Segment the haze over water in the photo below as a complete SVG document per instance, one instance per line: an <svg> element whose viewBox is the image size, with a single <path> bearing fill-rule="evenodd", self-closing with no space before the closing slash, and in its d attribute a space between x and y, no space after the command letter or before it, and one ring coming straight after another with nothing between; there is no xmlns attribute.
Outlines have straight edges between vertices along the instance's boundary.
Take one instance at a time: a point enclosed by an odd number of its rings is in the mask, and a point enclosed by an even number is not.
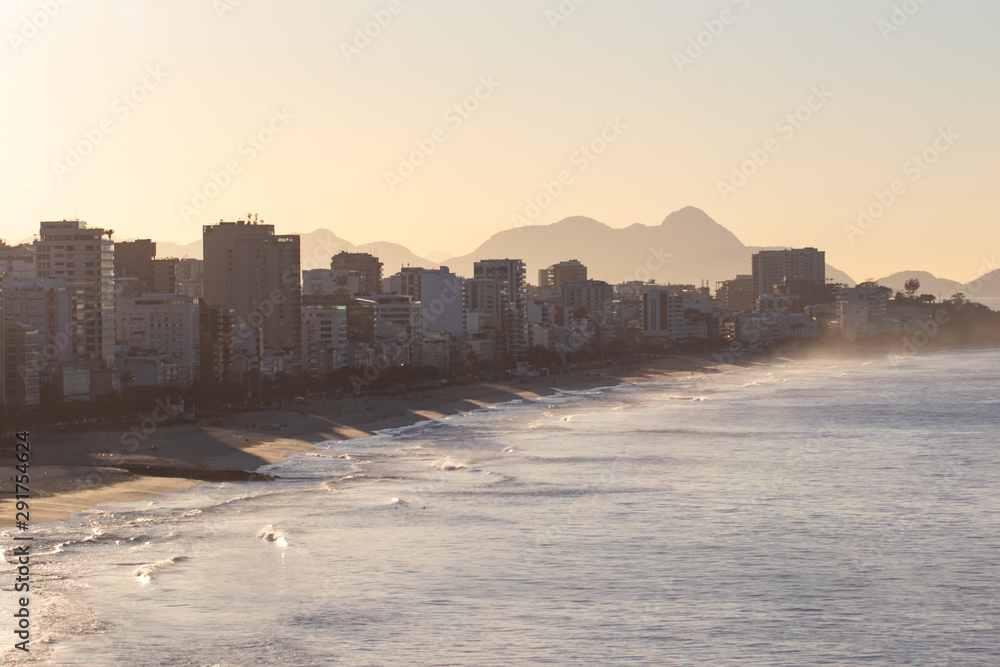
<svg viewBox="0 0 1000 667"><path fill-rule="evenodd" d="M35 529L39 544L39 627L53 641L32 647L58 665L472 664L1000 665L1000 499L998 355L994 350L891 358L778 363L739 371L514 402L361 440L331 443L267 469L282 478L271 484L210 484L140 503L113 506Z"/></svg>

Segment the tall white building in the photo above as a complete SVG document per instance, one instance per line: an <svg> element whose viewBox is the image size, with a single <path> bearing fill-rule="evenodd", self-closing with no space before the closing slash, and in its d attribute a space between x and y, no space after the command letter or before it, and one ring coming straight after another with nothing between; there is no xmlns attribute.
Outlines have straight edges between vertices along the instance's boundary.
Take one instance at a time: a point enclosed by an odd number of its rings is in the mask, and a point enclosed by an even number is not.
<svg viewBox="0 0 1000 667"><path fill-rule="evenodd" d="M466 313L499 314L500 310L500 297L499 286L496 280L484 278L474 278L465 280L463 289L464 299L464 309Z"/></svg>
<svg viewBox="0 0 1000 667"><path fill-rule="evenodd" d="M840 288L837 299L837 308L838 318L844 338L853 339L859 337L876 335L885 331L886 323L886 305L889 289L881 286L869 284L863 284L853 288Z"/></svg>
<svg viewBox="0 0 1000 667"><path fill-rule="evenodd" d="M302 344L304 364L304 371L313 377L321 378L334 371L347 365L346 355L348 346L346 306L321 305L302 307Z"/></svg>
<svg viewBox="0 0 1000 667"><path fill-rule="evenodd" d="M614 288L608 283L598 280L583 280L564 284L561 288L562 305L570 315L581 309L585 310L590 318L599 322L610 321L613 310Z"/></svg>
<svg viewBox="0 0 1000 667"><path fill-rule="evenodd" d="M117 306L117 338L124 357L130 357L154 355L158 358L164 357L177 366L177 384L185 387L200 379L200 337L199 320L200 308L198 299L172 294L153 293L135 297L120 297Z"/></svg>
<svg viewBox="0 0 1000 667"><path fill-rule="evenodd" d="M76 322L75 339L72 344L75 360L95 362L107 369L114 366L115 329L114 298L114 245L110 238L110 232L97 228L90 229L83 221L52 221L40 223L40 239L35 242L38 277L64 280L70 293Z"/></svg>
<svg viewBox="0 0 1000 667"><path fill-rule="evenodd" d="M684 336L685 327L684 314L684 298L681 293L658 289L649 289L643 296L643 335L652 338L668 338L676 340Z"/></svg>
<svg viewBox="0 0 1000 667"><path fill-rule="evenodd" d="M527 359L528 341L527 298L527 287L524 261L517 259L493 259L477 261L474 265L474 279L491 279L496 281L498 293L498 310L502 325L502 347L506 355L519 362Z"/></svg>
<svg viewBox="0 0 1000 667"><path fill-rule="evenodd" d="M38 332L43 343L42 363L73 361L73 350L72 345L74 326L72 298L65 280L37 278L27 279L8 279L4 281L0 298L3 302L5 316Z"/></svg>
<svg viewBox="0 0 1000 667"><path fill-rule="evenodd" d="M404 295L375 294L367 298L375 303L375 342L378 349L389 356L398 364L415 366L420 364L423 335L421 304Z"/></svg>

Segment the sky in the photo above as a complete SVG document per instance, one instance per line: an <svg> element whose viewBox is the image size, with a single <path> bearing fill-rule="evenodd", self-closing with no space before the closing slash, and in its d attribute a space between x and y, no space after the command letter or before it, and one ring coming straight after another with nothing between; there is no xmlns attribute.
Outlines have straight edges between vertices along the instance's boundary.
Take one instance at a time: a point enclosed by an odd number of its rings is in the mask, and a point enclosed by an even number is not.
<svg viewBox="0 0 1000 667"><path fill-rule="evenodd" d="M503 0L388 0L331 2L318 0L108 0L7 0L0 18L0 83L1 89L0 238L12 243L31 238L41 220L80 218L123 239L140 238L185 243L200 239L201 225L256 214L285 234L327 228L355 244L395 240L421 255L469 253L497 231L583 214L615 227L659 224L672 210L698 206L749 245L822 248L830 263L860 280L915 269L966 282L1000 255L1000 206L996 194L1000 145L1000 4L992 0L710 0Z"/></svg>

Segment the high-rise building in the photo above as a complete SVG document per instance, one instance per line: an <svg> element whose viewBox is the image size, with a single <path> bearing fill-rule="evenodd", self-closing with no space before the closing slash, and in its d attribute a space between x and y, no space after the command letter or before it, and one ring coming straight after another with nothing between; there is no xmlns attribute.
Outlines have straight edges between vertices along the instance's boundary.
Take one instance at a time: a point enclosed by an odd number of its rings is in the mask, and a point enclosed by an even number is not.
<svg viewBox="0 0 1000 667"><path fill-rule="evenodd" d="M164 356L177 365L179 386L189 386L200 379L201 354L200 350L199 303L197 299L171 294L150 293L139 297L123 297L117 301L117 343L128 350L126 355L152 353Z"/></svg>
<svg viewBox="0 0 1000 667"><path fill-rule="evenodd" d="M464 296L464 309L466 313L500 314L500 300L499 283L493 278L474 278L465 280L463 292Z"/></svg>
<svg viewBox="0 0 1000 667"><path fill-rule="evenodd" d="M679 292L653 288L643 294L643 335L649 337L677 339L682 338L684 331L684 296Z"/></svg>
<svg viewBox="0 0 1000 667"><path fill-rule="evenodd" d="M545 269L539 270L539 287L552 287L559 292L565 284L576 282L586 281L588 277L587 267L577 260L573 259L555 264Z"/></svg>
<svg viewBox="0 0 1000 667"><path fill-rule="evenodd" d="M44 363L73 361L72 343L74 324L72 299L65 280L34 278L32 279L8 279L4 281L0 297L7 317L38 332L45 345Z"/></svg>
<svg viewBox="0 0 1000 667"><path fill-rule="evenodd" d="M359 276L361 280L362 294L377 294L382 292L383 264L376 256L366 253L341 252L331 258L331 271L335 278Z"/></svg>
<svg viewBox="0 0 1000 667"><path fill-rule="evenodd" d="M113 368L115 337L114 297L114 244L110 238L111 232L96 228L89 228L83 221L53 221L40 223L40 239L35 242L38 277L64 279L70 293L78 326L74 329L75 337L73 344L75 359L99 364L106 368Z"/></svg>
<svg viewBox="0 0 1000 667"><path fill-rule="evenodd" d="M200 343L200 368L201 382L206 386L212 388L223 386L232 379L233 361L233 315L231 310L223 307L211 306L201 301L198 320Z"/></svg>
<svg viewBox="0 0 1000 667"><path fill-rule="evenodd" d="M813 248L776 250L760 251L752 256L752 272L757 298L773 293L776 285L789 281L797 280L808 281L821 285L825 283L825 252Z"/></svg>
<svg viewBox="0 0 1000 667"><path fill-rule="evenodd" d="M375 345L380 354L388 355L396 364L419 366L423 335L420 303L406 295L381 294L368 297L375 305Z"/></svg>
<svg viewBox="0 0 1000 667"><path fill-rule="evenodd" d="M3 357L0 380L4 386L0 390L0 417L11 408L28 408L38 406L40 401L38 364L36 360L41 351L42 343L42 336L31 327L19 324L12 319L0 317L0 326L3 330L0 340L0 353Z"/></svg>
<svg viewBox="0 0 1000 667"><path fill-rule="evenodd" d="M875 335L885 331L886 321L886 306L888 297L891 292L889 288L870 283L864 283L853 288L840 288L837 298L838 319L843 336L850 339Z"/></svg>
<svg viewBox="0 0 1000 667"><path fill-rule="evenodd" d="M36 277L35 255L33 247L27 244L15 246L9 246L0 240L0 276L5 276L9 278L28 279Z"/></svg>
<svg viewBox="0 0 1000 667"><path fill-rule="evenodd" d="M417 280L419 291L415 297L420 300L424 332L447 332L459 337L463 334L465 326L463 303L463 279L450 271L445 265L436 270L420 270Z"/></svg>
<svg viewBox="0 0 1000 667"><path fill-rule="evenodd" d="M734 279L717 283L716 294L722 308L728 311L737 313L751 311L755 307L757 294L753 275L739 275Z"/></svg>
<svg viewBox="0 0 1000 667"><path fill-rule="evenodd" d="M204 299L203 271L203 264L202 260L187 258L178 260L175 277L176 279L176 293L190 297Z"/></svg>
<svg viewBox="0 0 1000 667"><path fill-rule="evenodd" d="M375 343L376 319L376 305L373 300L359 298L351 301L345 306L346 310L347 333L348 341L373 347Z"/></svg>
<svg viewBox="0 0 1000 667"><path fill-rule="evenodd" d="M301 316L300 237L296 235L275 235L273 226L253 221L224 222L203 226L203 276L205 301L210 305L228 308L233 311L235 324L261 333L263 348L290 352L299 360L301 353Z"/></svg>
<svg viewBox="0 0 1000 667"><path fill-rule="evenodd" d="M171 294L178 293L179 287L178 275L180 271L180 260L175 258L166 258L164 259L154 259L152 266L152 280L149 286L149 292Z"/></svg>
<svg viewBox="0 0 1000 667"><path fill-rule="evenodd" d="M507 356L521 362L526 359L528 347L527 292L524 261L517 259L495 259L477 261L474 266L474 279L491 279L496 281L499 299L499 312L502 324L503 349Z"/></svg>
<svg viewBox="0 0 1000 667"><path fill-rule="evenodd" d="M143 281L147 291L151 288L154 280L153 271L154 260L156 253L156 243L149 239L139 239L139 240L119 242L115 244L114 269L115 278L136 278Z"/></svg>
<svg viewBox="0 0 1000 667"><path fill-rule="evenodd" d="M568 314L573 314L582 309L586 312L588 317L599 322L608 322L611 318L613 309L614 287L607 283L599 280L583 280L564 284L561 289L561 295L562 305Z"/></svg>
<svg viewBox="0 0 1000 667"><path fill-rule="evenodd" d="M473 278L464 280L463 295L463 346L471 357L484 361L490 361L504 355L502 331L503 325L500 316L500 297L499 282L492 278Z"/></svg>
<svg viewBox="0 0 1000 667"><path fill-rule="evenodd" d="M313 377L322 378L347 364L346 354L348 347L347 322L347 306L319 305L302 307L302 334L303 340L304 372Z"/></svg>
<svg viewBox="0 0 1000 667"><path fill-rule="evenodd" d="M388 282L388 293L407 295L419 301L421 294L421 277L427 270L420 267L403 267L400 272L389 277Z"/></svg>

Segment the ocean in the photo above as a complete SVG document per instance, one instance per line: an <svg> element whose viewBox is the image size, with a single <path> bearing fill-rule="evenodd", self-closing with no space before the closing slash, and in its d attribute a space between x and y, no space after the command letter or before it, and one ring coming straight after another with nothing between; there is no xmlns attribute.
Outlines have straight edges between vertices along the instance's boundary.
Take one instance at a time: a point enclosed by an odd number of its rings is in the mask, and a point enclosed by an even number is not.
<svg viewBox="0 0 1000 667"><path fill-rule="evenodd" d="M281 478L273 483L210 483L138 503L106 505L76 517L34 527L32 660L52 665L614 665L997 665L1000 653L1000 351L966 351L909 357L773 362L744 369L506 403L360 440L330 443L262 469ZM14 573L7 537L2 601L7 627L1 665L30 664L13 646Z"/></svg>

